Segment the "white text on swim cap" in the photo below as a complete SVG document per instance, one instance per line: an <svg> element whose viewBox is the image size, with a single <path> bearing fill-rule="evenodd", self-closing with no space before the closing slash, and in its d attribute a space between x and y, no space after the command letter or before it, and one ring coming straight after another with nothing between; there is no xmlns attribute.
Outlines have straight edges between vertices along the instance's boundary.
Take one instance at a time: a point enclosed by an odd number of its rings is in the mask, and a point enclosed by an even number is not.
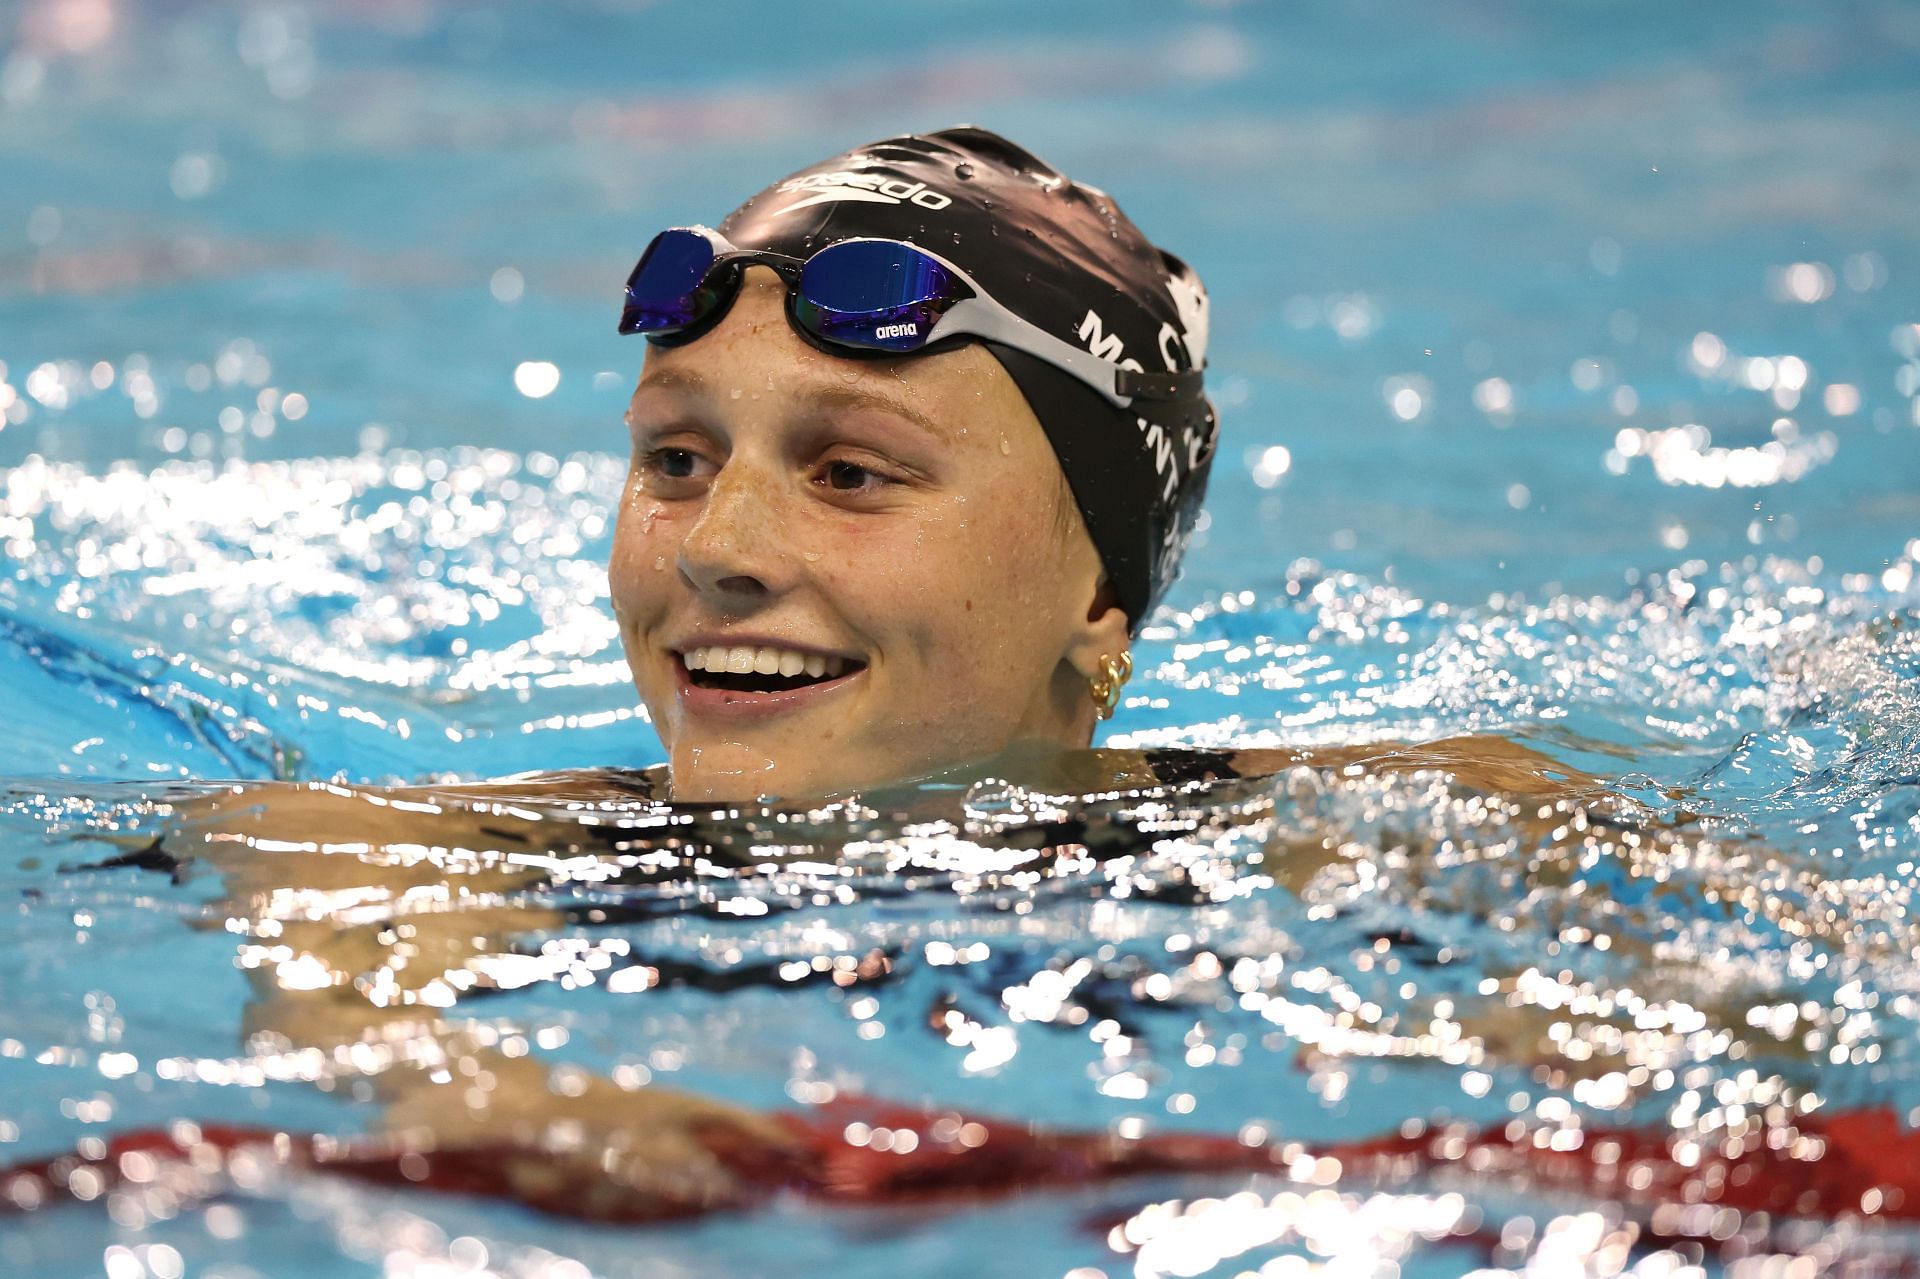
<svg viewBox="0 0 1920 1279"><path fill-rule="evenodd" d="M1097 358L1114 363L1122 368L1137 372L1145 371L1137 360L1124 356L1124 343L1117 333L1111 335L1105 331L1105 325L1097 313L1090 309L1081 322L1076 335Z"/></svg>
<svg viewBox="0 0 1920 1279"><path fill-rule="evenodd" d="M1209 336L1209 300L1204 288L1198 279L1189 272L1168 278L1167 287L1176 308L1182 331L1179 335L1193 368L1204 366ZM1161 338L1163 356L1170 369L1176 367L1167 340L1172 334L1170 326L1163 326Z"/></svg>
<svg viewBox="0 0 1920 1279"><path fill-rule="evenodd" d="M786 207L783 213L823 203L850 201L896 205L910 203L931 211L943 210L952 203L951 197L931 189L924 183L885 178L881 175L844 171L811 174L781 182L776 189L781 194L811 189L817 193Z"/></svg>

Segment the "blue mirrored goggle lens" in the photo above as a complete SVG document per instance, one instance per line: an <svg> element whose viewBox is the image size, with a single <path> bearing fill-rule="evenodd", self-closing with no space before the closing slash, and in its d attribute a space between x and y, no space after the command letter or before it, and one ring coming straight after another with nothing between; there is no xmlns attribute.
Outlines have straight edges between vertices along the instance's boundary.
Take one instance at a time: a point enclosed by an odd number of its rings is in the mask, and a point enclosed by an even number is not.
<svg viewBox="0 0 1920 1279"><path fill-rule="evenodd" d="M793 303L793 317L809 332L826 343L872 350L907 353L924 346L943 312L970 292L941 264L909 245L879 241L853 241L831 246L812 256L802 268Z"/></svg>
<svg viewBox="0 0 1920 1279"><path fill-rule="evenodd" d="M715 259L714 246L702 235L688 230L668 230L655 237L629 278L620 329L624 333L665 333L694 324L710 312L718 300L718 291L705 286Z"/></svg>

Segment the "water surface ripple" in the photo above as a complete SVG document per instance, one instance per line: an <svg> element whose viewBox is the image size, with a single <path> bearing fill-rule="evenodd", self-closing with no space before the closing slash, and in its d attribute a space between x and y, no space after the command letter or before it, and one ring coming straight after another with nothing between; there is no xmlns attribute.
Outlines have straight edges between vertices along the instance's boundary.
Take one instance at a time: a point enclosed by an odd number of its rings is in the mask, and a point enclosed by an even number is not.
<svg viewBox="0 0 1920 1279"><path fill-rule="evenodd" d="M1920 1006L1914 890L1920 847L1920 177L1920 23L1908 0L1670 6L1018 4L792 6L23 2L0 21L0 948L0 1273L121 1279L564 1279L739 1275L1342 1276L1568 1275L1775 1279L1920 1270ZM661 757L621 662L603 578L639 345L612 332L618 284L656 228L716 218L769 178L865 138L972 118L1104 187L1212 287L1209 385L1226 424L1203 527L1167 608L1147 622L1109 747L1273 749L1258 777L1146 787L1121 755L1085 761L1084 785L990 778L805 807L681 808L652 799L640 772ZM562 769L609 771L480 792L474 779Z"/></svg>
<svg viewBox="0 0 1920 1279"><path fill-rule="evenodd" d="M178 1122L334 1136L432 1131L434 1147L519 1133L555 1164L674 1127L657 1107L689 1094L732 1115L811 1115L868 1158L905 1158L943 1116L1153 1142L1188 1133L1224 1138L1247 1157L1129 1178L1098 1173L1010 1202L959 1194L909 1226L883 1194L813 1217L771 1201L756 1219L819 1265L855 1240L875 1269L964 1243L986 1214L1052 1266L1132 1264L1138 1273L1234 1273L1284 1255L1392 1259L1408 1274L1537 1261L1572 1247L1638 1268L1812 1251L1842 1266L1914 1247L1897 1176L1835 1217L1810 1150L1865 1114L1907 1155L1920 1098L1913 852L1920 829L1920 619L1909 560L1865 581L1773 558L1654 578L1616 596L1448 605L1301 561L1269 600L1236 593L1156 618L1116 743L1346 748L1266 778L1072 798L994 780L807 809L689 810L641 797L420 791L415 814L383 810L378 794L316 783L436 760L471 775L533 765L550 739L604 760L645 735L629 704L579 503L610 500L621 462L462 450L265 464L174 464L146 473L33 464L8 477L14 571L4 591L7 683L62 718L23 716L5 806L9 953L19 956L0 1053L8 1149L42 1153ZM536 1197L512 1214L428 1192L390 1201L366 1175L304 1173L250 1157L196 1190L162 1180L101 1192L124 1245L244 1261L261 1238L392 1271L399 1239L423 1261L480 1247L502 1273L656 1273L666 1259L745 1273L767 1261L767 1233L654 1226L642 1264L615 1235L566 1226ZM1544 753L1531 772L1474 771L1394 745L1492 733ZM1648 1162L1556 1169L1470 1144L1482 1138L1560 1153L1650 1141ZM205 776L298 781L259 824ZM1777 1199L1722 1194L1729 1166L1783 1142L1801 1162L1745 1174ZM748 1203L750 1188L722 1177L699 1202ZM1365 1143L1427 1139L1385 1161ZM629 1196L640 1176L617 1168L597 1174Z"/></svg>

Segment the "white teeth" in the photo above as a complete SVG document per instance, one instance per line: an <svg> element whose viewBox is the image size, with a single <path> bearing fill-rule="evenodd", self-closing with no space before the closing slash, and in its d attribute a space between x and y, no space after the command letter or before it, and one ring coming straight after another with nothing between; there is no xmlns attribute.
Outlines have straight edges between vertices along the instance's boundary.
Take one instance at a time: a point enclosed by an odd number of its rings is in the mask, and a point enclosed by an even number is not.
<svg viewBox="0 0 1920 1279"><path fill-rule="evenodd" d="M769 646L741 646L712 645L689 648L680 655L688 671L724 672L731 674L756 674L793 678L804 674L813 678L837 678L856 664L843 657L809 653Z"/></svg>

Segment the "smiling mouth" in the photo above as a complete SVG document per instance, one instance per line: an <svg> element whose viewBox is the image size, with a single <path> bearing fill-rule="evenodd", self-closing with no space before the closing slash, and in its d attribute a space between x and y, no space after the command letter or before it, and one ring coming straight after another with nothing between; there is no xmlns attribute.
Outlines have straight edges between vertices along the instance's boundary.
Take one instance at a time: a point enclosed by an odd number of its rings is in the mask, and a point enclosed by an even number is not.
<svg viewBox="0 0 1920 1279"><path fill-rule="evenodd" d="M678 655L691 683L698 688L741 693L783 693L827 683L864 669L865 664L856 659L763 646L714 646L696 647Z"/></svg>

